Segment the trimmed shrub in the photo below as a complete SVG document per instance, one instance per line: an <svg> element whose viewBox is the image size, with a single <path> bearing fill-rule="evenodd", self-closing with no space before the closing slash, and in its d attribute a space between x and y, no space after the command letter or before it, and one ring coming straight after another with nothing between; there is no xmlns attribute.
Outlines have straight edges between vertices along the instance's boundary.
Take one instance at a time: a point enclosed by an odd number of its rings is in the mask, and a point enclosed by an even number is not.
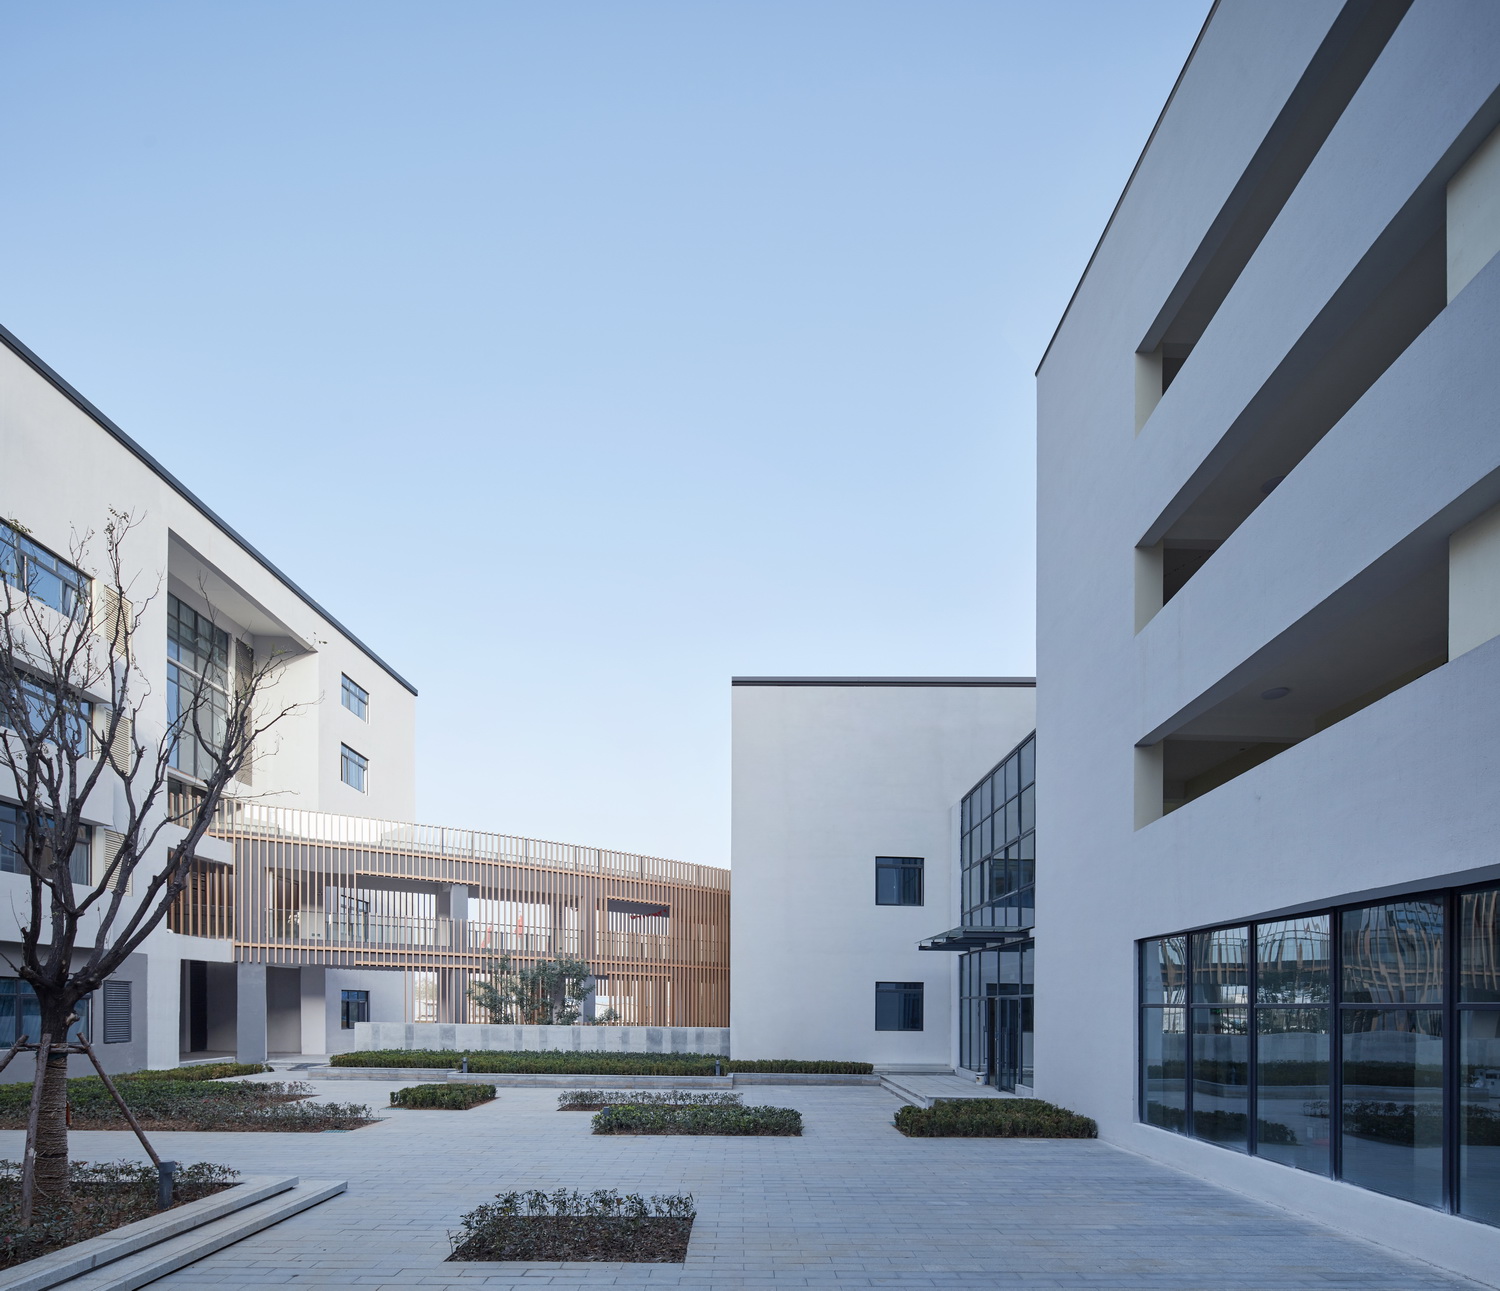
<svg viewBox="0 0 1500 1291"><path fill-rule="evenodd" d="M558 1110L598 1110L606 1106L627 1104L635 1106L739 1106L743 1095L734 1092L641 1091L571 1090L558 1095Z"/></svg>
<svg viewBox="0 0 1500 1291"><path fill-rule="evenodd" d="M227 1062L206 1063L170 1069L150 1069L114 1077L117 1083L142 1080L164 1080L197 1082L223 1079L245 1075L270 1073L274 1070L269 1064Z"/></svg>
<svg viewBox="0 0 1500 1291"><path fill-rule="evenodd" d="M8 1268L155 1214L159 1179L154 1165L125 1161L110 1163L71 1162L69 1169L72 1197L68 1204L60 1205L38 1197L31 1228L20 1228L21 1164L0 1160L0 1268ZM174 1181L173 1206L177 1206L212 1195L232 1185L239 1173L230 1167L209 1163L179 1165Z"/></svg>
<svg viewBox="0 0 1500 1291"><path fill-rule="evenodd" d="M692 1194L659 1195L646 1198L638 1194L621 1195L617 1190L600 1190L587 1194L561 1189L550 1194L535 1190L497 1194L496 1202L483 1205L461 1216L461 1230L448 1233L453 1249L450 1261L569 1261L684 1262L695 1212Z"/></svg>
<svg viewBox="0 0 1500 1291"><path fill-rule="evenodd" d="M496 1086L461 1083L436 1083L419 1085L392 1091L389 1102L392 1107L411 1109L465 1110L496 1099Z"/></svg>
<svg viewBox="0 0 1500 1291"><path fill-rule="evenodd" d="M679 1054L639 1054L549 1050L543 1051L468 1051L468 1069L471 1073L498 1074L506 1073L533 1074L714 1076L716 1063L724 1074L743 1072L827 1074L872 1074L872 1064L826 1060L765 1059L732 1061L717 1055ZM329 1064L340 1067L458 1069L465 1053L451 1050L380 1050L349 1052L332 1056Z"/></svg>
<svg viewBox="0 0 1500 1291"><path fill-rule="evenodd" d="M724 1063L724 1071L731 1073L858 1074L863 1075L873 1074L873 1064L861 1062L826 1060L763 1059L759 1060L735 1060Z"/></svg>
<svg viewBox="0 0 1500 1291"><path fill-rule="evenodd" d="M908 1137L1016 1137L1039 1138L1097 1138L1097 1125L1092 1119L1038 1099L944 1099L926 1109L908 1105L900 1108L895 1115L895 1128Z"/></svg>
<svg viewBox="0 0 1500 1291"><path fill-rule="evenodd" d="M770 1106L648 1106L625 1104L608 1106L594 1115L593 1134L777 1136L800 1136L802 1132L802 1114L794 1109Z"/></svg>
<svg viewBox="0 0 1500 1291"><path fill-rule="evenodd" d="M123 1098L144 1127L164 1130L282 1131L299 1132L357 1128L374 1120L367 1105L305 1102L312 1090L302 1082L227 1082L148 1077L123 1079L117 1084ZM79 1077L67 1081L67 1096L75 1128L126 1128L126 1123L111 1095L97 1077ZM0 1128L24 1129L27 1124L32 1087L29 1081L0 1085Z"/></svg>

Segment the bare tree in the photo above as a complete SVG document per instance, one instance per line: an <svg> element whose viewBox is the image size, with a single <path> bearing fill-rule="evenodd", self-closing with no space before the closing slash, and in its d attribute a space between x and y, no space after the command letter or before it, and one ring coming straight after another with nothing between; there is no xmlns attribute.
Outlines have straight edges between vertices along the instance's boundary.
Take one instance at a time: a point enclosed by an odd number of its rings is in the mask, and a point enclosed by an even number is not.
<svg viewBox="0 0 1500 1291"><path fill-rule="evenodd" d="M259 661L229 686L227 660L219 687L213 668L183 669L168 698L166 721L140 720L151 688L136 663L136 637L157 588L133 603L121 550L138 518L111 510L103 531L97 577L75 580L11 522L12 535L0 534L0 778L11 775L20 815L12 839L0 844L0 867L25 876L30 898L20 926L20 954L10 967L34 990L40 1010L37 1081L27 1145L37 1193L56 1201L68 1193L66 1081L70 1029L77 1023L80 1001L100 987L160 924L187 883L195 851L212 824L226 789L248 766L256 740L296 709L266 702L281 667L275 656ZM83 874L75 868L87 816L112 818L114 835L104 863ZM184 749L192 749L197 792L169 811L169 775ZM94 536L90 530L70 544L71 566L86 569ZM150 650L166 652L166 643L152 640Z"/></svg>

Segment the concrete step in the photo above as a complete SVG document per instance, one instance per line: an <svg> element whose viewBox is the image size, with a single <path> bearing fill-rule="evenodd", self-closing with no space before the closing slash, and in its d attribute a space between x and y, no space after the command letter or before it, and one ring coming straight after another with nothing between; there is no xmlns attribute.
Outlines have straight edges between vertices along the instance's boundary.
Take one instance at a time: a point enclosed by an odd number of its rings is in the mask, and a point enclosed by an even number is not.
<svg viewBox="0 0 1500 1291"><path fill-rule="evenodd" d="M990 1086L974 1083L951 1073L944 1075L884 1075L879 1082L887 1091L918 1107L929 1108L937 1101L968 1100L990 1100L1009 1097Z"/></svg>
<svg viewBox="0 0 1500 1291"><path fill-rule="evenodd" d="M346 1181L301 1180L292 1188L226 1216L156 1244L62 1284L64 1291L133 1291L346 1191Z"/></svg>

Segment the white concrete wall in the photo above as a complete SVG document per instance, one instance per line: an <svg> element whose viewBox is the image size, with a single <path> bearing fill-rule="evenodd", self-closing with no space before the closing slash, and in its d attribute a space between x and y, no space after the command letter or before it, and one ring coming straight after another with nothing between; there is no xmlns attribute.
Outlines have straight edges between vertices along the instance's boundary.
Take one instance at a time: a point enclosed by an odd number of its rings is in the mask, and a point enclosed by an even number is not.
<svg viewBox="0 0 1500 1291"><path fill-rule="evenodd" d="M1434 204L1494 127L1500 75L1500 7L1466 0L1416 1L1162 399L1138 428L1137 350L1341 6L1224 0L1216 12L1038 374L1038 676L1037 1093L1097 1118L1104 1139L1492 1283L1500 1231L1139 1124L1136 1118L1136 940L1367 892L1411 890L1495 874L1500 802L1493 791L1500 747L1493 711L1500 692L1500 642L1490 640L1164 817L1138 803L1140 741L1232 680L1321 612L1367 595L1364 571L1445 556L1451 535L1499 501L1500 273L1483 228L1466 233L1460 273L1470 275L1450 305L1159 612L1138 616L1137 548L1173 500L1217 469L1232 428L1415 196Z"/></svg>
<svg viewBox="0 0 1500 1291"><path fill-rule="evenodd" d="M74 537L103 527L111 507L131 512L140 520L124 549L131 598L139 605L150 601L137 640L137 663L149 687L142 715L141 734L152 739L165 725L167 592L171 590L203 609L211 606L225 630L252 644L258 658L285 651L286 675L270 699L303 703L307 709L260 744L253 791L280 805L406 820L415 815L415 696L404 684L215 521L7 345L0 348L0 516L26 526L35 541L67 558ZM148 1061L160 1067L177 1061L179 964L182 958L227 959L228 943L206 950L161 928L142 947L151 962L141 989L149 998ZM371 760L370 793L358 794L340 783L339 742L354 745ZM339 706L340 677L346 671L370 691L370 721L362 724ZM117 824L121 806L116 788L107 782L89 805L88 819L102 826ZM96 537L86 572L97 573L102 550ZM217 460L206 423L208 460Z"/></svg>
<svg viewBox="0 0 1500 1291"><path fill-rule="evenodd" d="M660 1053L709 1054L727 1057L730 1053L730 1029L621 1026L512 1026L481 1024L371 1023L355 1024L352 1043L345 1050L389 1049L530 1052L554 1050L643 1054Z"/></svg>
<svg viewBox="0 0 1500 1291"><path fill-rule="evenodd" d="M953 1065L957 955L917 950L918 942L960 923L956 834L951 812L964 794L1034 728L1035 691L1027 687L915 685L737 685L733 686L732 777L731 1027L735 1057L853 1060L886 1065ZM885 855L925 858L925 904L919 908L875 904L875 857ZM924 1031L875 1031L876 981L924 982Z"/></svg>
<svg viewBox="0 0 1500 1291"><path fill-rule="evenodd" d="M1500 130L1491 134L1448 184L1446 242L1447 290L1450 302L1500 250Z"/></svg>
<svg viewBox="0 0 1500 1291"><path fill-rule="evenodd" d="M1449 541L1449 657L1455 658L1500 634L1500 508L1495 508L1455 532Z"/></svg>

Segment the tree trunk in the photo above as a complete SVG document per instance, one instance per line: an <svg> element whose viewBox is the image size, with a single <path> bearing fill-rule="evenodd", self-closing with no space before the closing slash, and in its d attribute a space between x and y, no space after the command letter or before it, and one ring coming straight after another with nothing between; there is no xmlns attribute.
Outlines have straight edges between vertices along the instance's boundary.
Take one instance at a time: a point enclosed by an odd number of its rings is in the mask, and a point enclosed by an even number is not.
<svg viewBox="0 0 1500 1291"><path fill-rule="evenodd" d="M38 1198L53 1202L65 1200L69 1194L69 1151L66 1118L67 1087L67 1055L53 1051L46 1065L37 1133L35 1179ZM65 1043L66 1025L59 1023L53 1033L57 1038L55 1044Z"/></svg>

